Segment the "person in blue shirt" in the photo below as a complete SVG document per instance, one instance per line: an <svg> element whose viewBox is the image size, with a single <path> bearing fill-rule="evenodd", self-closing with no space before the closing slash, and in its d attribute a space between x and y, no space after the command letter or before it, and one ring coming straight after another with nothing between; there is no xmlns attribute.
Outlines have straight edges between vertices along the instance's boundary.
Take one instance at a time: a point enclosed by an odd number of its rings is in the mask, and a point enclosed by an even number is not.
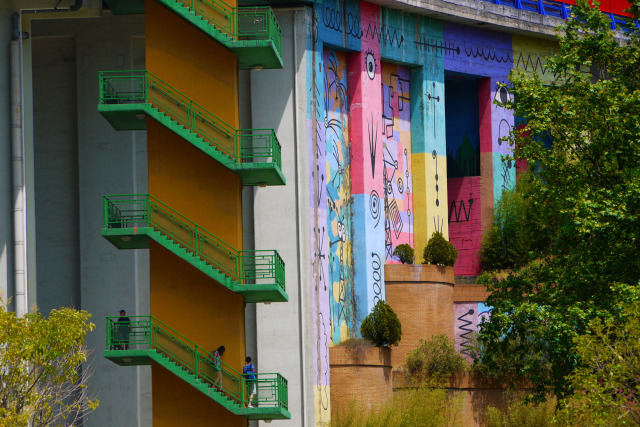
<svg viewBox="0 0 640 427"><path fill-rule="evenodd" d="M256 393L256 371L255 366L251 363L252 359L251 357L247 356L245 360L247 364L243 368L243 376L245 379L247 393L249 397L246 403L246 407L257 407L257 402L255 405L253 402L254 397Z"/></svg>

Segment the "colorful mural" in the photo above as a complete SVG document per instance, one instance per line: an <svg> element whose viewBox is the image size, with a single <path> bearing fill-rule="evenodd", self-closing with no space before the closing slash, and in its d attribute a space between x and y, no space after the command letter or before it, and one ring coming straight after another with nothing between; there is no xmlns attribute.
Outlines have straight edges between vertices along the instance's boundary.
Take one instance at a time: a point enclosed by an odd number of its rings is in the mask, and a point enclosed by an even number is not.
<svg viewBox="0 0 640 427"><path fill-rule="evenodd" d="M384 205L385 219L384 229L385 237L385 255L387 263L399 263L399 258L393 255L393 250L400 244L414 245L413 232L413 188L411 162L412 150L411 144L410 83L410 72L408 68L385 62L382 65L382 120L383 168Z"/></svg>
<svg viewBox="0 0 640 427"><path fill-rule="evenodd" d="M311 171L309 187L311 219L310 230L311 235L312 297L314 344L313 348L314 366L314 412L317 425L328 425L330 420L330 369L328 352L331 341L330 296L329 268L328 259L327 190L325 128L325 119L326 115L324 94L324 62L322 46L313 28L309 28L307 39L308 61L307 90L310 95L307 110L310 162L309 167Z"/></svg>
<svg viewBox="0 0 640 427"><path fill-rule="evenodd" d="M381 99L380 95L382 66L379 41L366 35L379 25L379 6L368 3L361 3L361 25L363 29L360 52L351 53L348 60L349 74L350 126L351 150L353 159L354 237L354 265L358 266L354 272L354 284L356 300L356 322L358 326L378 301L385 299L384 286L384 264L385 260L384 229L385 224L383 174L383 141L381 135L383 127ZM359 326L353 331L359 335Z"/></svg>
<svg viewBox="0 0 640 427"><path fill-rule="evenodd" d="M330 305L331 343L336 344L350 337L350 331L353 326L354 307L353 294L352 234L352 209L349 142L348 137L348 115L347 82L345 53L324 49L324 68L325 72L324 89L324 138L326 150L326 184L327 206L328 274Z"/></svg>
<svg viewBox="0 0 640 427"><path fill-rule="evenodd" d="M491 224L494 204L504 190L515 183L515 165L503 159L512 149L500 139L508 134L514 123L513 113L494 104L493 100L506 100L512 95L500 86L512 68L549 78L544 55L554 51L553 43L451 23L354 0L317 3L308 18L307 49L307 72L310 187L313 306L315 325L315 424L326 425L330 411L328 348L358 333L360 323L378 300L385 298L384 265L397 262L391 253L398 244L407 243L415 247L418 263L425 244L433 231L441 231L460 250L455 275L476 275L481 271L477 256L482 234ZM478 302L455 304L456 344L463 351L470 332L477 329L478 319L490 310Z"/></svg>

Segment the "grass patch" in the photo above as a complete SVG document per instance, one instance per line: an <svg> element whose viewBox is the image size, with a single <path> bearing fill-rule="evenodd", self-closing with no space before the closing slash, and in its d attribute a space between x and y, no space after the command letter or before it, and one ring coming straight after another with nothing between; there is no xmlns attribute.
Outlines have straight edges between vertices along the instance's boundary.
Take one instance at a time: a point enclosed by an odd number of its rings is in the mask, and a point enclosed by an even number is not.
<svg viewBox="0 0 640 427"><path fill-rule="evenodd" d="M452 396L444 389L430 388L426 386L421 386L416 388L395 392L392 399L380 406L369 410L363 410L354 402L332 416L331 427L412 427L416 426L435 427L460 426L463 421L463 404L462 395Z"/></svg>

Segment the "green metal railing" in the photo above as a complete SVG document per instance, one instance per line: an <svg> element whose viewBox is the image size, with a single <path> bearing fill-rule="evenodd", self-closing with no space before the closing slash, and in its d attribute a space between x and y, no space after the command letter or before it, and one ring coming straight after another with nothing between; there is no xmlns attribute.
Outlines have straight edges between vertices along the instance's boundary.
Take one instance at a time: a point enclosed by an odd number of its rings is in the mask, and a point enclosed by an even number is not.
<svg viewBox="0 0 640 427"><path fill-rule="evenodd" d="M104 196L104 228L112 228L151 227L170 238L184 248L204 260L236 282L245 284L276 283L285 291L285 279L284 262L275 250L238 251L203 228L150 195L145 194L135 195L114 195Z"/></svg>
<svg viewBox="0 0 640 427"><path fill-rule="evenodd" d="M246 378L240 373L221 361L218 368L210 353L154 317L150 316L129 316L130 322L118 322L119 317L106 317L106 348L115 351L154 349L174 362L199 379L222 392L239 404L249 404L248 386L252 383L256 385L257 393L251 401L259 407L280 407L288 410L288 385L287 380L277 373L256 373L256 379L251 380Z"/></svg>
<svg viewBox="0 0 640 427"><path fill-rule="evenodd" d="M233 39L246 40L271 40L281 57L281 29L271 8L267 6L255 7L232 7L219 0L175 0L208 21L216 28L220 30Z"/></svg>
<svg viewBox="0 0 640 427"><path fill-rule="evenodd" d="M166 114L238 163L251 163L274 162L281 170L281 147L273 129L235 129L177 90L148 71L143 70L117 71L99 72L99 104L132 104L147 103Z"/></svg>

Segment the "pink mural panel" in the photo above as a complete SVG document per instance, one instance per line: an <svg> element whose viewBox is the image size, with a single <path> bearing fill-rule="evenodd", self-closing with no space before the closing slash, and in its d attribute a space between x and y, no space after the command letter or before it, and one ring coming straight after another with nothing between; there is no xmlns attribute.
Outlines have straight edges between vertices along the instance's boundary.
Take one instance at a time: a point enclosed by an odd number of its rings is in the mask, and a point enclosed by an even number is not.
<svg viewBox="0 0 640 427"><path fill-rule="evenodd" d="M458 251L458 257L454 269L455 275L477 275L482 271L478 258L478 252L481 246L482 235L481 212L481 199L482 177L476 176L472 177L454 178L448 180L449 222L449 239Z"/></svg>
<svg viewBox="0 0 640 427"><path fill-rule="evenodd" d="M373 191L382 193L382 179L381 175L382 157L382 145L379 141L379 135L381 131L381 104L380 100L381 70L380 45L378 41L363 37L361 51L350 54L348 58L348 66L349 72L348 81L350 105L350 137L352 145L353 166L352 179L352 194L364 194L368 195ZM362 26L366 27L369 23L376 25L379 21L379 6L366 2L361 2L361 14Z"/></svg>

